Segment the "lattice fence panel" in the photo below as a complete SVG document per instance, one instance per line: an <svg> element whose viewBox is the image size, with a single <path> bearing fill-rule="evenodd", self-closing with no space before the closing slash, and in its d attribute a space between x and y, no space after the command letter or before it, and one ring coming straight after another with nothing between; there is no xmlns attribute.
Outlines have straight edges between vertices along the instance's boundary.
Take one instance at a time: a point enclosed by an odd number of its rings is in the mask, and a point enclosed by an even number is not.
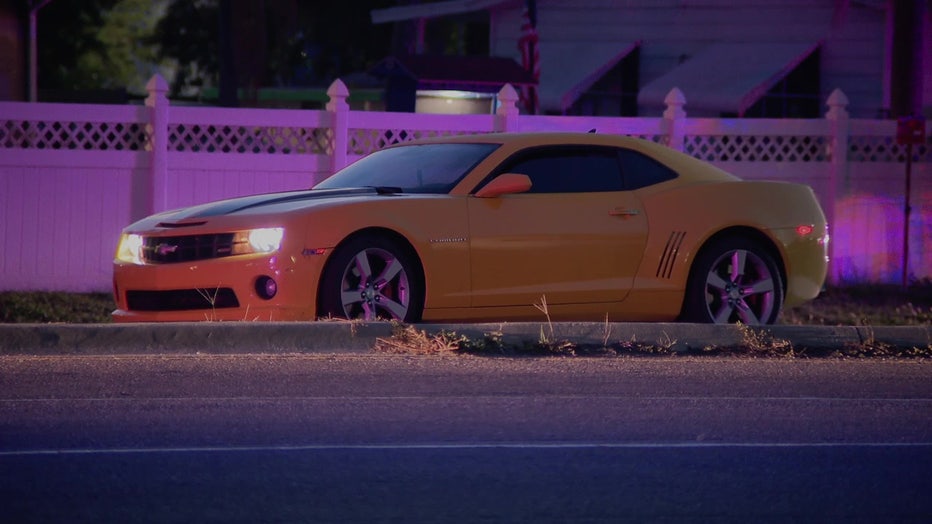
<svg viewBox="0 0 932 524"><path fill-rule="evenodd" d="M390 129L384 130L378 129L350 129L349 134L349 141L348 152L357 155L364 155L393 144L406 142L422 138L445 136L479 134L478 132L462 132L450 130L416 130Z"/></svg>
<svg viewBox="0 0 932 524"><path fill-rule="evenodd" d="M905 162L907 156L908 146L897 144L895 137L861 136L853 136L849 138L848 161L855 162ZM928 140L925 144L912 146L913 161L924 162L932 162L932 149Z"/></svg>
<svg viewBox="0 0 932 524"><path fill-rule="evenodd" d="M332 136L326 128L265 127L188 124L177 124L169 126L169 147L171 151L190 152L256 154L327 154L332 148Z"/></svg>
<svg viewBox="0 0 932 524"><path fill-rule="evenodd" d="M669 136L665 135L655 134L628 134L625 136L629 136L642 139L664 145L669 145Z"/></svg>
<svg viewBox="0 0 932 524"><path fill-rule="evenodd" d="M686 137L684 147L686 153L709 162L722 161L755 162L822 162L828 159L828 137L810 136L770 136L710 135L706 136L694 135Z"/></svg>
<svg viewBox="0 0 932 524"><path fill-rule="evenodd" d="M103 122L26 121L7 120L0 123L0 147L15 149L89 150L135 151L146 149L150 134L145 125L138 123Z"/></svg>

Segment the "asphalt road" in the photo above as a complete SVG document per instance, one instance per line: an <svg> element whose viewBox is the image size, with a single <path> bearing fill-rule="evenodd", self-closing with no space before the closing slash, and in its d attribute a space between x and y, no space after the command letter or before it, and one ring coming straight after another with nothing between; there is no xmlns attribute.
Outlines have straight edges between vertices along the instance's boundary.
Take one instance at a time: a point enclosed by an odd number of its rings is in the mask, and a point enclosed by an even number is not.
<svg viewBox="0 0 932 524"><path fill-rule="evenodd" d="M932 513L932 366L919 361L765 360L710 358L508 358L351 355L243 355L229 356L0 356L0 494L4 522L897 522L929 522Z"/></svg>

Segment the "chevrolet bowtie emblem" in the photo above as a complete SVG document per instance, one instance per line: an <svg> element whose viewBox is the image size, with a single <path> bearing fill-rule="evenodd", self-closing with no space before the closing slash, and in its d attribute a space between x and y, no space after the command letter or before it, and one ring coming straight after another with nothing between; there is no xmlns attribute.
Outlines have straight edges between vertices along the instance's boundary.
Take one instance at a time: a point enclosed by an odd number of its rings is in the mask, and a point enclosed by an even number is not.
<svg viewBox="0 0 932 524"><path fill-rule="evenodd" d="M156 251L159 256L166 256L173 253L177 251L178 247L177 245L174 245L162 243L156 247Z"/></svg>

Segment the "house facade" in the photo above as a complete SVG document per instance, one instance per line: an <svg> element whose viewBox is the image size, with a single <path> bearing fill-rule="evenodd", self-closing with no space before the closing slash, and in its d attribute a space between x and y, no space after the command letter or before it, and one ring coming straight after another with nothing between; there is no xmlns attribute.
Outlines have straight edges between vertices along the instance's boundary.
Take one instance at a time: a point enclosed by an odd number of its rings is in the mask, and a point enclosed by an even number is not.
<svg viewBox="0 0 932 524"><path fill-rule="evenodd" d="M683 91L690 116L815 118L824 113L823 101L836 88L847 94L852 118L885 118L921 113L932 117L932 9L930 0L535 0L447 0L372 11L373 23L417 22L420 28L439 18L486 12L489 18L489 55L523 59L518 43L526 26L525 12L530 4L536 13L536 28L539 59L538 113L613 116L650 116L662 111L664 98L674 86Z"/></svg>

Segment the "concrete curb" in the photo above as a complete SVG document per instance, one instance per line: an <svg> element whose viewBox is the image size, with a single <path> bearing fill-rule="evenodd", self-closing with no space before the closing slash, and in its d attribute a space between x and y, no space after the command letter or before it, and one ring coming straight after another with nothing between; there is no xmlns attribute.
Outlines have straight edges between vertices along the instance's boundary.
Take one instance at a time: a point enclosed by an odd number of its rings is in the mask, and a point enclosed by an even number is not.
<svg viewBox="0 0 932 524"><path fill-rule="evenodd" d="M132 354L238 354L253 353L364 354L372 352L377 338L392 336L391 323L324 322L302 323L195 322L191 323L126 324L0 324L0 355L109 355ZM771 326L764 328L749 328L744 326L670 323L553 323L552 338L590 346L626 342L668 347L681 350L714 347L739 347L746 344L748 333L790 342L795 349L836 349L867 344L880 344L896 348L932 348L932 331L929 326L840 326ZM491 333L500 333L504 342L514 344L538 342L542 334L551 338L550 324L532 323L443 324L419 324L414 326L432 335L446 330L478 340Z"/></svg>
<svg viewBox="0 0 932 524"><path fill-rule="evenodd" d="M361 323L339 322L299 323L194 322L190 323L127 324L42 324L0 325L0 354L74 355L167 354L290 353L363 353L371 351L377 337L389 337L392 331L390 323Z"/></svg>

